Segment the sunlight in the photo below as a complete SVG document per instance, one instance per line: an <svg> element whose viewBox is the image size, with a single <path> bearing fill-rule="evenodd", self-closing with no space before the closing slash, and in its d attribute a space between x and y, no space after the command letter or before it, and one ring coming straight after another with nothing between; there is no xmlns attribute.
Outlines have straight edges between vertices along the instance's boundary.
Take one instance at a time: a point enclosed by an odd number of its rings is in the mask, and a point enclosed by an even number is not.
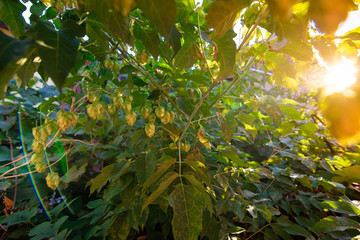
<svg viewBox="0 0 360 240"><path fill-rule="evenodd" d="M356 81L356 74L357 70L353 62L350 60L344 57L342 57L342 61L337 63L336 65L330 66L328 67L326 75L324 77L323 82L325 89L325 94L328 95L338 92L343 92L349 87L353 85Z"/></svg>

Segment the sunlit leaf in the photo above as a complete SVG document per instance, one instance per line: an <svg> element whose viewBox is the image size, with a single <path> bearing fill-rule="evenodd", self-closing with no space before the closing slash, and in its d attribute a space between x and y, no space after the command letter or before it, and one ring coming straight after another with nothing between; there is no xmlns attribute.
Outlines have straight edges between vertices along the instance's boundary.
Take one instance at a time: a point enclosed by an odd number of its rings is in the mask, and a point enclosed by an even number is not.
<svg viewBox="0 0 360 240"><path fill-rule="evenodd" d="M10 31L17 39L25 33L25 29L26 23L22 15L22 14L26 9L26 8L22 3L21 1L15 0L17 1L11 0L4 0L0 1L0 20L6 24L9 28Z"/></svg>
<svg viewBox="0 0 360 240"><path fill-rule="evenodd" d="M236 35L233 31L228 31L224 36L220 38L215 41L217 49L217 61L219 62L220 66L220 73L218 77L219 80L222 79L226 78L232 73L235 62L236 51L236 45L233 39Z"/></svg>

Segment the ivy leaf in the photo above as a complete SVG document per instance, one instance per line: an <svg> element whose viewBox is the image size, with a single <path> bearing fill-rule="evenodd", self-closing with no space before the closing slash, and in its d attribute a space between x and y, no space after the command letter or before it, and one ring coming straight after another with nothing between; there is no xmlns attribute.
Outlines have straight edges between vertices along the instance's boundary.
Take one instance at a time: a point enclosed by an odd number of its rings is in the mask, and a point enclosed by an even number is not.
<svg viewBox="0 0 360 240"><path fill-rule="evenodd" d="M9 83L13 76L17 71L26 61L26 54L32 41L28 40L21 41L10 37L1 32L0 33L0 46L2 46L0 50L0 99L3 99Z"/></svg>
<svg viewBox="0 0 360 240"><path fill-rule="evenodd" d="M156 60L159 54L159 48L160 42L157 33L150 29L147 29L136 22L134 23L133 32L135 38L139 39L145 47L152 55Z"/></svg>
<svg viewBox="0 0 360 240"><path fill-rule="evenodd" d="M202 228L202 215L206 202L204 195L192 185L184 185L182 184L177 186L175 190L170 194L169 201L170 206L173 207L174 213L172 223L172 227L175 240L196 240Z"/></svg>
<svg viewBox="0 0 360 240"><path fill-rule="evenodd" d="M179 175L175 172L168 172L168 174L164 176L164 178L165 180L160 183L158 187L146 200L143 206L142 207L142 211L144 211L147 207L150 204L158 198L170 185Z"/></svg>
<svg viewBox="0 0 360 240"><path fill-rule="evenodd" d="M35 34L37 51L42 61L42 64L46 72L51 78L54 82L59 91L60 91L69 73L75 65L77 59L78 53L78 49L79 41L74 37L70 36L63 31L62 30L58 31L54 30L51 26L39 21L33 29Z"/></svg>
<svg viewBox="0 0 360 240"><path fill-rule="evenodd" d="M206 18L209 28L214 28L214 32L213 37L215 39L219 38L225 35L228 31L233 29L233 26L236 19L240 10L246 6L245 0L217 0L211 5Z"/></svg>
<svg viewBox="0 0 360 240"><path fill-rule="evenodd" d="M218 77L218 79L224 79L226 78L232 73L236 58L236 44L233 39L236 35L234 31L228 31L224 36L220 38L215 41L217 49L217 61L219 62L220 66L220 73Z"/></svg>
<svg viewBox="0 0 360 240"><path fill-rule="evenodd" d="M150 22L156 26L160 34L164 36L167 39L169 39L172 26L173 26L176 15L176 5L174 0L137 0L138 7L143 11L144 15Z"/></svg>
<svg viewBox="0 0 360 240"><path fill-rule="evenodd" d="M25 33L25 29L26 23L22 15L22 14L26 9L26 8L21 2L21 1L6 0L2 0L1 2L0 0L0 20L4 22L9 28L10 31L17 39Z"/></svg>
<svg viewBox="0 0 360 240"><path fill-rule="evenodd" d="M105 0L101 1L95 0L86 0L86 9L96 15L105 26L115 35L124 41L124 42L132 45L133 41L129 29L129 18L125 17L119 12L113 11L112 6L112 0Z"/></svg>
<svg viewBox="0 0 360 240"><path fill-rule="evenodd" d="M325 232L340 231L344 231L348 229L360 229L360 225L358 222L348 218L342 217L335 217L331 216L323 219L322 219L314 225L313 230L319 233Z"/></svg>

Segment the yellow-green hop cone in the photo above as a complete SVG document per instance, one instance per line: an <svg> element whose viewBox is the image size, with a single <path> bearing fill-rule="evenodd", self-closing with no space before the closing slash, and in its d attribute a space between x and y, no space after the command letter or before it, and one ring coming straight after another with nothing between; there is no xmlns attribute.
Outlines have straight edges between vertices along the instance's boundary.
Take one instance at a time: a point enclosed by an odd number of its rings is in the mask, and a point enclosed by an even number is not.
<svg viewBox="0 0 360 240"><path fill-rule="evenodd" d="M151 138L155 133L155 124L153 123L147 123L145 126L145 131L147 136Z"/></svg>
<svg viewBox="0 0 360 240"><path fill-rule="evenodd" d="M131 102L127 101L126 100L123 104L123 108L126 113L129 113L132 109Z"/></svg>
<svg viewBox="0 0 360 240"><path fill-rule="evenodd" d="M71 122L72 120L68 113L66 113L62 110L60 110L57 114L57 124L60 129L64 131L70 127L71 126Z"/></svg>
<svg viewBox="0 0 360 240"><path fill-rule="evenodd" d="M173 122L176 116L174 112L173 111L169 111L170 116L169 121L171 124Z"/></svg>
<svg viewBox="0 0 360 240"><path fill-rule="evenodd" d="M155 114L154 113L150 113L148 117L148 121L151 122L155 122L156 118Z"/></svg>
<svg viewBox="0 0 360 240"><path fill-rule="evenodd" d="M35 151L33 152L40 153L43 151L43 146L40 142L35 139L34 138L32 145L32 149Z"/></svg>
<svg viewBox="0 0 360 240"><path fill-rule="evenodd" d="M126 101L131 102L133 101L133 96L132 95L128 95L127 97L126 95Z"/></svg>
<svg viewBox="0 0 360 240"><path fill-rule="evenodd" d="M47 139L48 139L48 135L46 129L43 127L36 127L32 129L32 132L34 137L37 141L46 143Z"/></svg>
<svg viewBox="0 0 360 240"><path fill-rule="evenodd" d="M172 150L176 150L177 148L177 144L175 143L171 143L170 145L169 143L169 148Z"/></svg>
<svg viewBox="0 0 360 240"><path fill-rule="evenodd" d="M38 173L42 173L46 171L47 169L47 164L44 162L40 162L36 164L35 165L35 169Z"/></svg>
<svg viewBox="0 0 360 240"><path fill-rule="evenodd" d="M141 111L142 117L146 119L149 115L150 113L150 108L145 106L141 108Z"/></svg>
<svg viewBox="0 0 360 240"><path fill-rule="evenodd" d="M116 106L113 104L109 104L108 107L108 111L110 115L114 115L114 114L116 111Z"/></svg>
<svg viewBox="0 0 360 240"><path fill-rule="evenodd" d="M35 165L39 163L43 162L44 156L44 154L42 153L34 153L31 158L30 160L31 164Z"/></svg>
<svg viewBox="0 0 360 240"><path fill-rule="evenodd" d="M46 177L46 182L47 186L53 190L57 189L56 188L59 184L60 179L58 173L52 173L54 174L48 173Z"/></svg>
<svg viewBox="0 0 360 240"><path fill-rule="evenodd" d="M120 96L115 96L111 99L113 99L114 104L117 108L121 108L123 105L124 101L122 97Z"/></svg>
<svg viewBox="0 0 360 240"><path fill-rule="evenodd" d="M96 120L98 116L97 113L97 111L95 111L95 108L93 104L89 104L88 106L87 104L87 113L89 117Z"/></svg>
<svg viewBox="0 0 360 240"><path fill-rule="evenodd" d="M78 122L79 117L77 113L75 112L69 112L68 114L70 121L70 126L74 127Z"/></svg>
<svg viewBox="0 0 360 240"><path fill-rule="evenodd" d="M97 99L97 97L95 93L91 92L92 93L88 93L87 96L88 100L92 103L96 101Z"/></svg>
<svg viewBox="0 0 360 240"><path fill-rule="evenodd" d="M130 112L126 114L126 120L128 124L128 125L133 126L135 124L136 120L136 113L134 112Z"/></svg>
<svg viewBox="0 0 360 240"><path fill-rule="evenodd" d="M54 121L49 119L46 119L45 123L46 125L46 130L48 134L49 135L50 135L54 132L56 131L57 127Z"/></svg>
<svg viewBox="0 0 360 240"><path fill-rule="evenodd" d="M170 114L169 111L166 111L164 116L161 118L161 122L164 124L170 123L169 122L170 118Z"/></svg>
<svg viewBox="0 0 360 240"><path fill-rule="evenodd" d="M189 152L191 147L190 144L191 143L185 142L183 146L182 146L184 151L187 152Z"/></svg>
<svg viewBox="0 0 360 240"><path fill-rule="evenodd" d="M114 65L113 61L109 59L106 59L104 62L104 67L108 69L112 69Z"/></svg>
<svg viewBox="0 0 360 240"><path fill-rule="evenodd" d="M156 107L155 113L158 118L161 119L164 117L166 112L164 107L160 106L157 108Z"/></svg>
<svg viewBox="0 0 360 240"><path fill-rule="evenodd" d="M114 61L116 62L113 62L112 70L116 72L118 72L120 69L121 65L118 61Z"/></svg>

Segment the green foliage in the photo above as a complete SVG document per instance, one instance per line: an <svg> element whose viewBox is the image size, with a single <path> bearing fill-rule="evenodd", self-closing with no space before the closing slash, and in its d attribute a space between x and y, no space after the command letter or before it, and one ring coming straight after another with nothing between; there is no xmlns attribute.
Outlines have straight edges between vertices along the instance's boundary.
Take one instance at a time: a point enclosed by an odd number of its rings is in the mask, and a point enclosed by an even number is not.
<svg viewBox="0 0 360 240"><path fill-rule="evenodd" d="M0 106L0 186L3 214L0 219L4 239L187 239L351 239L360 234L359 209L360 157L357 144L345 148L332 135L342 142L354 142L360 129L358 88L355 84L351 90L355 95L336 94L318 101L319 90L307 86L305 77L319 70L313 49L317 50L324 61L333 62L341 56L357 57L360 30L357 28L338 38L320 32L331 33L355 5L350 0L333 11L322 1L276 1L226 0L205 1L196 7L193 0L81 0L31 1L29 27L21 15L26 8L22 0L0 0L0 20L11 29L0 33L0 97L4 100ZM243 24L236 37L233 27L237 19ZM331 24L325 21L330 13L336 16ZM314 19L318 28L308 23ZM316 31L315 36L306 30Z"/></svg>

